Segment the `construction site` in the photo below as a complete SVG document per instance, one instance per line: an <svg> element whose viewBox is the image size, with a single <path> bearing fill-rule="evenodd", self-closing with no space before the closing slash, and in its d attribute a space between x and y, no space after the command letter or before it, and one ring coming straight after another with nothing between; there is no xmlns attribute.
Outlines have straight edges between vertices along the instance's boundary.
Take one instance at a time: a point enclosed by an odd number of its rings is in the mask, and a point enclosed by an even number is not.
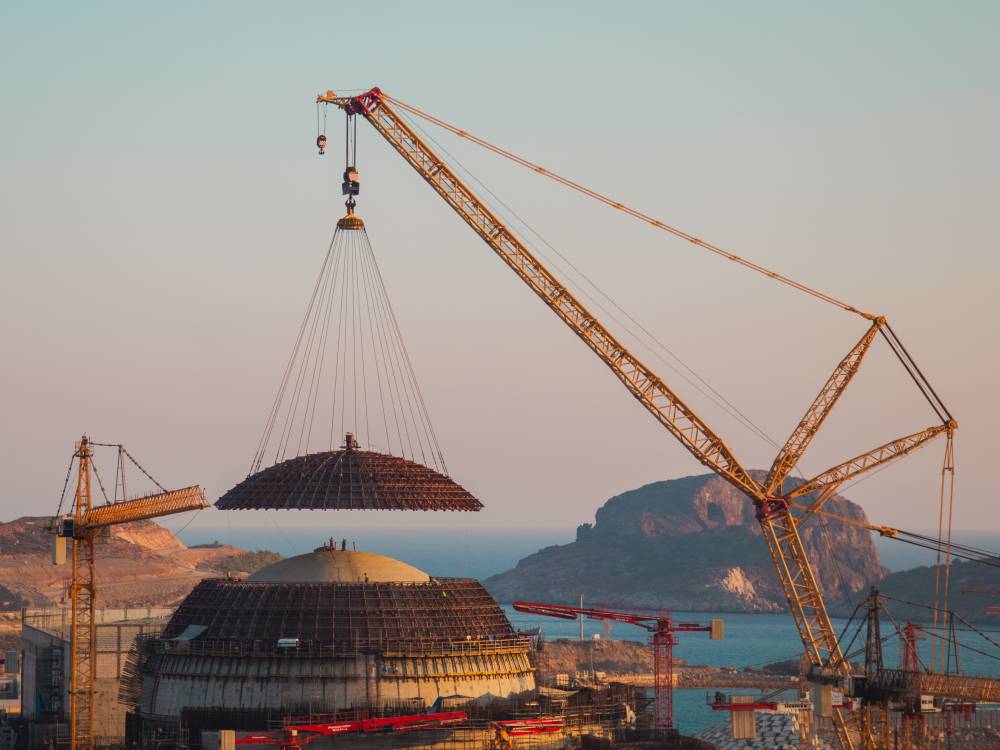
<svg viewBox="0 0 1000 750"><path fill-rule="evenodd" d="M679 638L726 639L725 618L678 619L668 612L556 602L514 601L514 611L557 621L591 620L627 625L651 650L652 677L648 684L616 678L569 679L537 669L544 640L517 627L478 579L436 576L341 537L243 576L205 578L174 608L102 609L97 561L109 527L208 508L210 503L198 484L172 490L160 485L122 445L82 437L75 443L60 505L51 523L54 563L70 567L67 608L22 611L21 710L10 715L0 748L234 750L238 747L465 750L825 748L829 750L911 750L1000 748L1000 679L961 673L959 624L949 608L949 567L954 559L998 565L996 555L952 542L956 420L883 314L868 312L739 256L512 153L376 88L347 96L328 90L317 97L316 151L335 164L346 211L339 215L246 476L213 502L220 511L317 511L315 523L333 529L336 511L477 512L484 504L451 477L360 210L357 129L370 127L608 369L672 440L741 494L753 511L802 645L795 691L715 693L708 701L721 724L697 737L688 735L675 707L676 667L673 652ZM860 337L847 353L831 353L834 369L765 472L753 472L663 377L638 358L543 261L451 160L424 135L423 126L437 128L704 252L838 310L860 326ZM936 552L929 623L899 622L876 588L837 633L817 573L825 561L809 558L798 527L817 516ZM928 407L913 432L872 448L861 444L848 459L798 483L787 481L875 344L888 348L906 380ZM846 484L936 441L944 445L936 538L831 513L827 502ZM94 461L98 450L109 450L117 465L106 489ZM156 487L138 496L126 492L136 472ZM921 657L916 641L930 638L930 660Z"/></svg>

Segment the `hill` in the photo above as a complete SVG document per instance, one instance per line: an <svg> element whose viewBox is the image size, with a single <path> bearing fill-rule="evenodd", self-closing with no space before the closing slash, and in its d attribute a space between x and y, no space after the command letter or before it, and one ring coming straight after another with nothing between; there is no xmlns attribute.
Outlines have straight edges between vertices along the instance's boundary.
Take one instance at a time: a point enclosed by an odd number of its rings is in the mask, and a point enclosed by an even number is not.
<svg viewBox="0 0 1000 750"><path fill-rule="evenodd" d="M1000 605L1000 568L967 561L953 563L951 567L949 606L958 616L968 622L991 623L1000 623L1000 614L993 615L987 614L987 607ZM925 606L932 603L935 577L935 568L930 565L889 574L878 585L880 592L890 599L886 603L887 608L898 621L930 622L934 613ZM860 591L831 606L831 614L849 617L857 604L865 598L867 591Z"/></svg>
<svg viewBox="0 0 1000 750"><path fill-rule="evenodd" d="M521 599L572 603L583 593L592 603L657 607L694 611L779 612L787 608L751 503L728 483L711 474L653 483L611 498L596 512L595 523L580 525L574 543L545 548L519 561L515 568L487 579L484 585L502 602ZM886 575L868 532L827 518L813 516L800 530L810 559L825 561L815 570L829 600L849 597ZM846 499L835 495L825 506L830 512L867 521L863 509Z"/></svg>
<svg viewBox="0 0 1000 750"><path fill-rule="evenodd" d="M99 607L167 605L177 603L202 578L224 574L224 561L244 554L242 549L226 545L210 548L188 548L171 532L151 520L112 527L108 537L98 542ZM51 562L52 536L48 532L48 517L23 517L13 521L0 523L0 612L19 610L22 606L39 607L65 606L70 566L54 566Z"/></svg>

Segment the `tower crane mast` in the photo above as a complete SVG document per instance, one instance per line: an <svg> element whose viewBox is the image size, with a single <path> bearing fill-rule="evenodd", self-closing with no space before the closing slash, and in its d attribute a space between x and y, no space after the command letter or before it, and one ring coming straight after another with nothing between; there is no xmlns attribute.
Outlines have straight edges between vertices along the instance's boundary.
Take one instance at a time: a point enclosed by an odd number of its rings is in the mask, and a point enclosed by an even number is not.
<svg viewBox="0 0 1000 750"><path fill-rule="evenodd" d="M96 677L96 614L98 591L96 568L96 544L99 533L111 526L205 508L208 504L202 489L196 485L177 490L160 492L98 506L92 503L93 443L85 434L75 447L73 458L77 466L77 480L72 513L54 518L52 528L58 542L69 539L71 544L69 593L71 614L70 643L70 750L91 750L94 746L94 685ZM59 565L61 556L57 554L54 561Z"/></svg>
<svg viewBox="0 0 1000 750"><path fill-rule="evenodd" d="M884 319L835 301L837 305L870 321L869 329L838 365L777 456L764 482L758 482L736 457L727 444L659 376L617 339L570 291L424 141L396 110L424 114L376 88L355 96L337 96L332 90L318 96L317 103L339 107L351 118L361 115L483 240L601 360L633 395L697 460L741 491L754 504L756 515L808 659L815 668L823 668L845 678L850 675L850 666L844 658L815 574L806 553L790 503L811 491L819 494L812 507L817 508L846 480L897 459L943 434L950 436L958 424L932 402L942 421L923 430L869 450L818 475L791 491L782 493L782 485L853 378L878 333L884 335L901 359L905 352ZM786 283L791 281L711 246L626 207L488 144L447 124L446 128L618 209ZM853 750L857 737L864 748L874 748L874 739L857 712L852 718L838 710L833 724L843 750ZM833 300L792 281L792 285L828 300ZM325 138L316 141L322 154Z"/></svg>

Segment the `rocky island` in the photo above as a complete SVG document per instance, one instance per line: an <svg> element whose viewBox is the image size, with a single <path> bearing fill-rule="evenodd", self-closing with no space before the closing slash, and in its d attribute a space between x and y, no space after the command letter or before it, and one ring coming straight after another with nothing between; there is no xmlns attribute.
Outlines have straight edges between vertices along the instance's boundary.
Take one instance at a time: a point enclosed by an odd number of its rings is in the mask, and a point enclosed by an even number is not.
<svg viewBox="0 0 1000 750"><path fill-rule="evenodd" d="M750 502L732 486L711 473L649 484L613 497L597 510L594 523L579 526L574 543L548 547L520 560L515 568L486 579L485 585L500 602L519 600L573 602L583 593L588 601L605 605L660 607L691 611L780 612L788 608ZM868 531L816 515L801 525L802 538L811 559L824 561L815 571L830 601L852 597L886 575ZM824 507L832 513L868 521L860 506L836 495Z"/></svg>

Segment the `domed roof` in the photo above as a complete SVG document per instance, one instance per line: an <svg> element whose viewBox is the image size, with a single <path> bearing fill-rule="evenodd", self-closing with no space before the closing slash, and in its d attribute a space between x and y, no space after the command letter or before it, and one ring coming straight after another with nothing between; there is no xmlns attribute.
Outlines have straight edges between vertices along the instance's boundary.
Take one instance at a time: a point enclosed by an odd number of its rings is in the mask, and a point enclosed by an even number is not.
<svg viewBox="0 0 1000 750"><path fill-rule="evenodd" d="M366 551L339 549L333 545L318 548L312 552L282 560L266 567L251 575L248 580L252 582L291 583L426 583L430 581L430 576L416 568L398 560Z"/></svg>
<svg viewBox="0 0 1000 750"><path fill-rule="evenodd" d="M310 454L283 461L250 476L224 494L214 505L220 509L317 509L478 511L483 507L481 502L448 477L418 463L403 458L358 449L349 437L347 447L341 450Z"/></svg>
<svg viewBox="0 0 1000 750"><path fill-rule="evenodd" d="M442 643L512 639L516 637L507 616L481 583L473 579L430 578L421 582L272 582L260 580L206 579L200 582L177 608L162 634L166 641L196 630L198 643L238 642L233 658L239 658L242 649L251 650L274 643L280 638L298 638L315 645L332 646L345 653L354 653L359 649L377 650L420 651ZM380 558L392 565L414 570L397 561Z"/></svg>

